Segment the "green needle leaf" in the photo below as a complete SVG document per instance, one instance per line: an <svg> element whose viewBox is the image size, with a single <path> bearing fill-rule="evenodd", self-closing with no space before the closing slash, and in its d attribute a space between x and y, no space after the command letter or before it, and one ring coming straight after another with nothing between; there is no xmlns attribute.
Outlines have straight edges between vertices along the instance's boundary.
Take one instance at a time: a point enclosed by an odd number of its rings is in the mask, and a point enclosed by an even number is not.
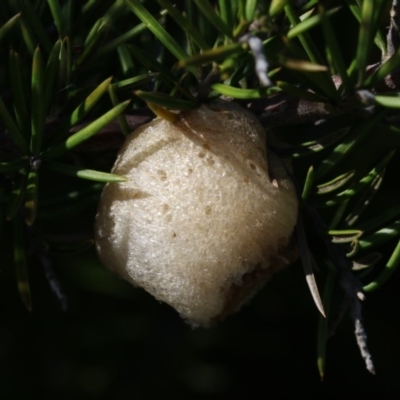
<svg viewBox="0 0 400 400"><path fill-rule="evenodd" d="M347 0L348 6L350 10L361 25L361 18L360 1L358 0ZM381 32L377 31L375 38L375 43L381 51L383 55L384 54L386 53L386 41ZM374 10L374 14L375 14L374 18L378 21L380 18L379 12L378 11L377 13L378 9L377 6ZM382 1L380 1L380 5L378 3L378 7L386 0ZM356 71L354 69L352 72Z"/></svg>
<svg viewBox="0 0 400 400"><path fill-rule="evenodd" d="M15 25L19 19L21 15L21 13L19 13L17 14L11 18L0 27L0 42L9 32Z"/></svg>
<svg viewBox="0 0 400 400"><path fill-rule="evenodd" d="M337 13L340 9L340 7L336 7L336 8L330 10L323 13L324 15L321 14L310 17L300 22L291 29L289 31L286 36L290 39L292 39L302 34L303 34L313 27L319 24L320 24L324 17L329 17Z"/></svg>
<svg viewBox="0 0 400 400"><path fill-rule="evenodd" d="M40 50L38 46L34 54L32 67L31 90L31 137L30 148L31 152L35 157L39 154L42 142L45 114L43 107L44 106L43 101L44 96L43 91L43 62Z"/></svg>
<svg viewBox="0 0 400 400"><path fill-rule="evenodd" d="M330 230L329 229L328 234L332 236L332 242L335 243L349 243L354 241L360 238L363 233L363 231L355 229L349 229L347 230Z"/></svg>
<svg viewBox="0 0 400 400"><path fill-rule="evenodd" d="M208 48L207 42L205 41L203 37L200 33L194 26L181 12L176 9L172 3L168 0L156 0L162 7L168 11L168 13L177 23L183 30L200 49L204 50Z"/></svg>
<svg viewBox="0 0 400 400"><path fill-rule="evenodd" d="M258 3L258 0L247 0L246 3L245 13L247 22L248 21L252 21L254 20L257 7Z"/></svg>
<svg viewBox="0 0 400 400"><path fill-rule="evenodd" d="M142 64L150 71L156 71L160 73L160 77L169 87L174 88L177 84L177 83L173 75L169 69L153 57L149 57L148 53L147 53L138 47L132 45L127 48L132 54L136 61L140 62Z"/></svg>
<svg viewBox="0 0 400 400"><path fill-rule="evenodd" d="M295 36L299 36L299 39L303 47L311 61L317 64L319 63L323 64L323 60L314 44L309 35L307 31L302 31ZM285 11L287 16L289 20L293 26L292 31L298 25L303 25L293 6L289 4L285 6Z"/></svg>
<svg viewBox="0 0 400 400"><path fill-rule="evenodd" d="M113 78L111 77L105 80L95 88L83 102L74 110L70 116L68 123L70 128L75 125L85 117L88 113L100 99L107 90Z"/></svg>
<svg viewBox="0 0 400 400"><path fill-rule="evenodd" d="M228 45L207 50L203 52L192 57L183 59L179 61L178 65L181 67L192 65L202 64L213 61L224 60L228 57L232 55L239 55L243 50L247 48L247 45L240 43L227 44Z"/></svg>
<svg viewBox="0 0 400 400"><path fill-rule="evenodd" d="M50 103L51 98L53 94L54 86L57 75L59 71L60 59L60 54L62 42L60 38L54 45L49 57L45 70L44 74L45 78L43 86L44 86L43 91L43 100L42 98L44 112L47 113Z"/></svg>
<svg viewBox="0 0 400 400"><path fill-rule="evenodd" d="M98 50L97 55L102 55L114 50L119 46L132 41L132 39L139 35L141 33L148 29L147 25L144 23L140 23L133 28L121 35L112 40L104 45ZM157 18L161 17L167 14L167 10L163 10L155 17Z"/></svg>
<svg viewBox="0 0 400 400"><path fill-rule="evenodd" d="M127 121L124 115L122 113L118 115L118 121L121 129L125 136L127 136L131 131L131 130ZM108 85L108 90L113 106L117 106L120 102L116 93L113 87L113 85Z"/></svg>
<svg viewBox="0 0 400 400"><path fill-rule="evenodd" d="M330 171L332 167L337 165L344 157L349 155L352 151L357 143L361 143L361 142L373 129L378 121L383 117L383 113L377 113L370 118L364 123L354 130L353 133L344 138L344 140L332 151L330 156L321 162L320 166L316 169L315 174L316 181L324 176Z"/></svg>
<svg viewBox="0 0 400 400"><path fill-rule="evenodd" d="M308 170L304 185L303 190L301 197L303 201L309 198L313 184L314 170L313 166L310 166Z"/></svg>
<svg viewBox="0 0 400 400"><path fill-rule="evenodd" d="M329 225L330 229L334 229L337 225L338 226L344 215L347 209L349 201L349 199L347 199L340 203L335 212L333 216Z"/></svg>
<svg viewBox="0 0 400 400"><path fill-rule="evenodd" d="M382 286L392 275L398 266L400 262L400 240L396 247L382 272L375 280L363 287L364 292L370 292L375 290Z"/></svg>
<svg viewBox="0 0 400 400"><path fill-rule="evenodd" d="M69 117L60 129L58 133L53 140L53 142L64 136L67 131L73 126L83 119L100 99L107 90L113 77L110 77L97 86L79 106L71 113Z"/></svg>
<svg viewBox="0 0 400 400"><path fill-rule="evenodd" d="M72 63L72 54L71 43L69 37L65 37L62 42L60 53L59 74L59 83L60 87L67 87L70 83L71 79Z"/></svg>
<svg viewBox="0 0 400 400"><path fill-rule="evenodd" d="M125 0L130 8L143 23L145 23L148 28L165 47L179 60L186 59L188 55L176 41L172 37L159 23L146 9L138 0ZM197 77L197 69L189 68L192 73Z"/></svg>
<svg viewBox="0 0 400 400"><path fill-rule="evenodd" d="M160 74L157 72L155 73L148 73L120 81L112 84L113 89L118 91L119 90L129 90L146 83L150 81L152 81L158 78Z"/></svg>
<svg viewBox="0 0 400 400"><path fill-rule="evenodd" d="M219 0L220 17L221 17L224 22L228 27L230 26L234 26L235 15L234 8L234 4L232 4L232 0Z"/></svg>
<svg viewBox="0 0 400 400"><path fill-rule="evenodd" d="M122 35L116 38L102 46L99 49L97 53L98 56L106 54L106 53L114 50L119 46L124 44L132 39L147 29L147 28L146 24L142 23L140 24L139 24Z"/></svg>
<svg viewBox="0 0 400 400"><path fill-rule="evenodd" d="M270 17L274 17L280 13L282 11L289 1L290 0L272 0L269 8L269 12L268 12Z"/></svg>
<svg viewBox="0 0 400 400"><path fill-rule="evenodd" d="M298 146L288 148L289 152L287 153L296 158L316 153L325 149L341 140L346 136L349 131L349 127L346 127L335 131L326 135L322 137L317 140L306 142Z"/></svg>
<svg viewBox="0 0 400 400"><path fill-rule="evenodd" d="M333 74L338 73L342 79L343 84L347 91L351 91L352 87L352 84L347 74L347 71L343 55L338 42L330 21L327 17L328 13L324 12L322 5L320 5L319 8L321 17L321 21L325 39L326 43L325 49L326 49L327 58L330 62L331 66L333 67L331 73Z"/></svg>
<svg viewBox="0 0 400 400"><path fill-rule="evenodd" d="M326 66L318 64L304 60L288 59L281 59L281 63L283 67L294 70L314 73L319 72L327 72L328 70Z"/></svg>
<svg viewBox="0 0 400 400"><path fill-rule="evenodd" d="M124 76L131 76L134 74L135 68L135 63L129 51L126 46L118 46L116 50L117 50L118 57L120 62L121 68L123 72Z"/></svg>
<svg viewBox="0 0 400 400"><path fill-rule="evenodd" d="M47 0L47 2L51 11L59 36L63 36L65 33L64 20L62 12L60 5L59 0Z"/></svg>
<svg viewBox="0 0 400 400"><path fill-rule="evenodd" d="M109 27L102 19L99 19L94 25L86 38L84 45L84 49L82 53L74 65L72 70L77 70L83 63L87 61L90 56L94 54L96 47L99 47L99 45L104 38Z"/></svg>
<svg viewBox="0 0 400 400"><path fill-rule="evenodd" d="M302 32L297 36L301 43L311 62L318 65L323 65L324 61L319 53L318 49L312 40L308 32ZM318 75L318 79L316 82L323 92L328 96L335 101L340 101L339 97L330 75L322 73ZM290 21L294 27L302 23L293 6L289 4L285 6L285 11Z"/></svg>
<svg viewBox="0 0 400 400"><path fill-rule="evenodd" d="M374 96L375 103L379 105L384 107L391 108L399 109L400 107L400 97L395 96L391 96L377 95L379 96Z"/></svg>
<svg viewBox="0 0 400 400"><path fill-rule="evenodd" d="M45 27L37 13L34 5L31 0L20 0L21 5L23 9L27 19L35 32L38 38L40 43L46 51L48 53L50 53L52 46L48 33L46 31Z"/></svg>
<svg viewBox="0 0 400 400"><path fill-rule="evenodd" d="M357 45L356 61L358 74L358 86L363 85L365 77L366 69L368 64L370 51L377 31L379 27L380 17L383 10L383 1L379 2L373 1L363 1L361 7L361 15L359 35Z"/></svg>
<svg viewBox="0 0 400 400"><path fill-rule="evenodd" d="M256 99L266 97L274 93L281 91L278 87L262 88L254 89L245 89L237 88L230 86L218 83L211 85L211 87L213 90L223 95L231 97L238 99Z"/></svg>
<svg viewBox="0 0 400 400"><path fill-rule="evenodd" d="M117 117L127 107L130 102L130 100L124 102L113 108L90 124L85 127L76 133L72 135L64 142L58 145L56 145L45 151L42 155L43 159L48 159L56 157L80 144L91 137Z"/></svg>
<svg viewBox="0 0 400 400"><path fill-rule="evenodd" d="M376 193L379 189L383 181L383 177L385 170L384 168L374 179L358 201L354 208L348 214L345 219L345 224L348 226L352 226L364 212L370 204L372 199Z"/></svg>
<svg viewBox="0 0 400 400"><path fill-rule="evenodd" d="M352 179L355 173L355 171L349 171L337 177L326 183L318 185L317 188L317 194L324 194L329 193L342 187Z"/></svg>
<svg viewBox="0 0 400 400"><path fill-rule="evenodd" d="M373 87L390 75L391 73L399 68L400 64L400 47L393 56L388 60L384 63L370 76L364 81L364 86L369 88Z"/></svg>
<svg viewBox="0 0 400 400"><path fill-rule="evenodd" d="M359 193L366 188L372 183L373 185L375 178L379 175L389 162L392 158L394 154L394 151L392 151L364 177L357 183L348 189L342 192L337 194L333 199L329 200L324 203L327 206L332 206L337 204L348 198L353 196Z"/></svg>
<svg viewBox="0 0 400 400"><path fill-rule="evenodd" d="M359 247L364 250L369 249L375 248L379 246L396 237L400 236L400 221L398 220L393 223L381 229L366 237L359 241Z"/></svg>
<svg viewBox="0 0 400 400"><path fill-rule="evenodd" d="M98 0L89 0L83 5L81 10L82 14L86 14L94 11L95 6L99 5L99 4Z"/></svg>
<svg viewBox="0 0 400 400"><path fill-rule="evenodd" d="M390 223L394 218L398 218L400 214L400 205L398 204L386 209L380 210L378 214L370 218L366 222L357 224L357 227L365 232L372 231L379 227L383 226L387 223Z"/></svg>
<svg viewBox="0 0 400 400"><path fill-rule="evenodd" d="M232 29L228 27L218 14L215 11L211 3L207 0L194 0L197 6L204 15L212 25L214 25L217 30L222 33L227 37L232 38Z"/></svg>
<svg viewBox="0 0 400 400"><path fill-rule="evenodd" d="M70 165L59 163L52 162L48 162L44 165L51 170L67 175L73 176L84 179L101 182L124 182L128 180L127 178L114 174L102 172L94 170L86 169Z"/></svg>
<svg viewBox="0 0 400 400"><path fill-rule="evenodd" d="M35 36L27 22L27 17L23 14L25 13L21 13L21 17L19 20L19 25L25 45L31 55L34 51L37 45L37 42L35 42Z"/></svg>
<svg viewBox="0 0 400 400"><path fill-rule="evenodd" d="M112 4L111 5L104 15L103 18L104 22L109 25L116 25L118 19L126 15L127 13L127 7L124 1L125 0L115 0L112 2L108 2Z"/></svg>

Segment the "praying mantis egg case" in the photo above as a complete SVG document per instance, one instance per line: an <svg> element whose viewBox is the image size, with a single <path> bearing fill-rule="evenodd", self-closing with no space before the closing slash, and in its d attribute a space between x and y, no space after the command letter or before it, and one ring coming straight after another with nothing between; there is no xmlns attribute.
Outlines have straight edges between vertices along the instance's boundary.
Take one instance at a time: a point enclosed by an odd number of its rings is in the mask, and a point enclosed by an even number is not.
<svg viewBox="0 0 400 400"><path fill-rule="evenodd" d="M233 102L218 101L181 114L175 123L158 118L138 129L128 136L119 153L112 172L129 178L127 182L107 184L102 194L96 219L96 245L101 260L109 268L134 285L142 287L159 300L167 303L176 309L185 320L193 326L209 326L240 308L275 272L289 263L291 256L288 247L297 218L298 202L293 185L280 161L274 156L267 162L265 131L256 117Z"/></svg>

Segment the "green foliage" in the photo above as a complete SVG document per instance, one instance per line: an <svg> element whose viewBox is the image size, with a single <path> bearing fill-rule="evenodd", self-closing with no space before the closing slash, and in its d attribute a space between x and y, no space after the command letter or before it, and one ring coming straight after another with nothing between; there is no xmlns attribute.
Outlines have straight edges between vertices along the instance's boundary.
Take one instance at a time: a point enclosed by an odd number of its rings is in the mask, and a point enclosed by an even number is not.
<svg viewBox="0 0 400 400"><path fill-rule="evenodd" d="M301 212L305 214L310 203L319 212L326 227L324 233L335 229L334 237L347 237L333 245L344 251L350 264L369 251L379 252L382 245L391 244L390 256L382 255L382 260L360 275L365 291L375 290L389 278L400 261L399 245L393 247L393 241L399 239L399 199L391 193L390 186L395 181L398 157L394 152L400 145L397 111L400 107L399 89L395 83L392 88L387 82L389 76L396 73L400 64L400 50L389 52L384 33L390 2L385 0L365 1L337 1L331 9L325 9L323 2L309 1L298 9L289 1L231 1L191 0L175 3L168 0L147 1L129 0L75 2L71 0L4 0L0 6L0 134L4 144L0 150L0 207L3 211L1 235L13 232L14 264L18 289L23 302L28 309L32 308L28 271L27 243L36 241L35 232L46 230L46 219L57 216L61 208L75 216L83 208L94 210L101 187L80 183L75 177L104 182L117 182L125 179L97 169L108 169L115 154L112 137L119 132L129 133L128 115L148 115L141 109L148 106L159 115L166 115L168 109L184 110L221 95L261 107L260 118L266 118L269 98L273 95L293 96L308 102L311 110L316 104L323 104L322 123L298 120L294 130L292 119L283 117L274 132L289 145L278 151L294 159L295 178L303 188ZM325 279L322 298L328 318L334 305L331 297L337 281L333 266L335 262L309 244L312 260L307 249L305 255L310 265L317 263L322 271L317 280ZM345 14L353 15L355 44L348 54L343 51L333 25ZM328 321L321 320L319 329L318 364L323 376ZM271 86L261 87L255 66L263 54L268 61ZM91 155L101 138L101 131L114 120L118 125L97 158ZM254 53L249 41L250 36L262 40L262 53ZM316 228L306 216L306 236L313 237ZM104 157L110 162L98 160Z"/></svg>

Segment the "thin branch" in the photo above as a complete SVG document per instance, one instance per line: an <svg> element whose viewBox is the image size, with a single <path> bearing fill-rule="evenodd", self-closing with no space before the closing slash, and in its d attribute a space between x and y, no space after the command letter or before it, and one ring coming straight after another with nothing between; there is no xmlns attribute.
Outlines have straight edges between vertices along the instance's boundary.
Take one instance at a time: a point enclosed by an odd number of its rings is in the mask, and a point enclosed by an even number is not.
<svg viewBox="0 0 400 400"><path fill-rule="evenodd" d="M366 298L362 290L362 284L351 271L352 264L350 260L346 259L346 255L344 249L340 246L332 244L331 240L326 233L328 229L326 225L315 208L307 205L306 209L312 218L314 222L317 231L324 242L327 250L329 259L331 260L337 270L340 283L349 302L350 308L350 315L354 322L356 340L360 350L361 355L365 361L367 370L372 373L375 373L371 355L368 349L366 332L362 322L362 310L361 301Z"/></svg>

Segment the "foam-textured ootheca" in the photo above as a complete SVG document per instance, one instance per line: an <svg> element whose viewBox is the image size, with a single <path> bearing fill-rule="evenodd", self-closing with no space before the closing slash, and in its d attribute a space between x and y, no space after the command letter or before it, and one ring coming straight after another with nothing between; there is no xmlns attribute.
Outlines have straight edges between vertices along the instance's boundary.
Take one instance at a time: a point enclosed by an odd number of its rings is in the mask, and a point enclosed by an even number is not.
<svg viewBox="0 0 400 400"><path fill-rule="evenodd" d="M218 101L181 114L175 123L157 118L129 135L120 151L112 172L127 177L128 182L107 184L102 195L96 222L96 240L99 256L105 265L133 284L142 287L158 299L171 305L193 326L208 326L238 309L277 270L290 262L287 249L297 218L297 198L292 184L279 160L267 160L264 129L253 115L236 104Z"/></svg>

